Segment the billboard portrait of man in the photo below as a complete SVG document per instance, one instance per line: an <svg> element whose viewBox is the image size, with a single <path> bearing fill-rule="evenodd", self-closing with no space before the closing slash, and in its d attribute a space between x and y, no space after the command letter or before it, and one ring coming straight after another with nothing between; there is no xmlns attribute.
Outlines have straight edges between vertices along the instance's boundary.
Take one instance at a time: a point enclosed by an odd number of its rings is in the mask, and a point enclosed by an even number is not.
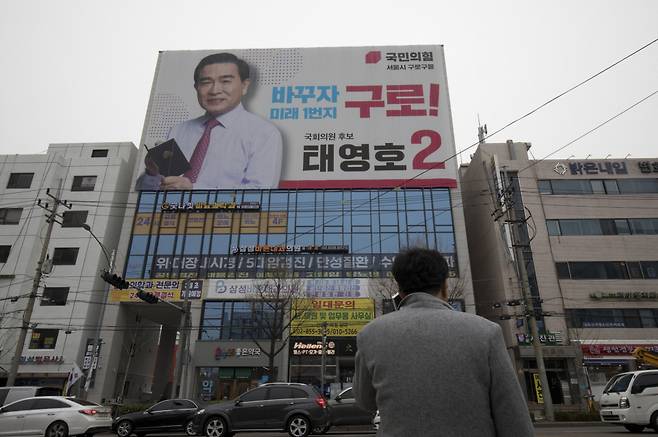
<svg viewBox="0 0 658 437"><path fill-rule="evenodd" d="M247 94L250 84L250 68L246 62L231 53L224 52L209 55L200 60L194 71L194 86L199 104L205 111L205 115L180 123L172 128L168 137L176 142L168 142L164 157L169 158L179 156L185 170L180 174L174 174L159 167L164 160L157 160L162 151L149 152L145 158L145 171L138 177L135 189L141 190L215 189L226 188L278 188L281 173L283 148L281 133L274 124L246 110L241 100Z"/></svg>

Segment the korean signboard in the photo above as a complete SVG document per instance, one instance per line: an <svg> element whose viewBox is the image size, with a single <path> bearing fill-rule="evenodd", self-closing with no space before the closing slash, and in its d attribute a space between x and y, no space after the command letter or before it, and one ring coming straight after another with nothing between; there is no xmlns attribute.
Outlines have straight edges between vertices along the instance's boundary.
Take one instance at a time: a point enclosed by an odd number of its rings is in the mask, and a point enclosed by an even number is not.
<svg viewBox="0 0 658 437"><path fill-rule="evenodd" d="M113 302L144 302L136 296L138 287L144 291L155 295L162 300L173 301L184 301L186 293L188 299L201 299L203 292L204 280L182 280L174 279L170 280L154 279L137 279L135 280L127 280L131 287L127 289L112 289L110 300Z"/></svg>
<svg viewBox="0 0 658 437"><path fill-rule="evenodd" d="M443 49L440 45L415 46L302 48L160 52L142 140L141 163L135 186L137 190L249 188L379 188L392 187L410 179L409 186L455 187L457 164L452 157L455 152Z"/></svg>
<svg viewBox="0 0 658 437"><path fill-rule="evenodd" d="M300 304L293 305L295 309L299 308L302 313L298 314L294 310L292 316L294 320L291 325L291 332L293 336L323 336L323 324L327 322L326 335L335 337L355 336L366 324L374 318L374 304L372 299L364 298L355 298L353 299L311 299L310 305Z"/></svg>
<svg viewBox="0 0 658 437"><path fill-rule="evenodd" d="M294 294L302 295L310 298L365 298L369 297L369 289L370 285L368 279L354 278L328 278L326 279L301 279L288 281L282 285L298 287L299 293ZM251 279L212 279L206 281L208 285L205 298L209 300L221 300L244 299L257 295L260 283Z"/></svg>

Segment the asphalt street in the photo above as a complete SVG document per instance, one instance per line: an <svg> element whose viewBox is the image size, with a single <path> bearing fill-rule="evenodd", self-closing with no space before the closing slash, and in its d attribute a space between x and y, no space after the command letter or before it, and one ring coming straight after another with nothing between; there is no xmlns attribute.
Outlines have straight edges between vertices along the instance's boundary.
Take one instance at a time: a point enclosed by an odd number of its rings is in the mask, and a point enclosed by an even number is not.
<svg viewBox="0 0 658 437"><path fill-rule="evenodd" d="M540 426L536 428L536 437L551 437L555 436L566 437L606 436L623 435L630 436L631 434L622 427L610 426L604 426L595 424L591 425L580 424L574 425L569 424L562 426ZM350 431L344 432L331 430L326 436L331 436L354 437L375 436L374 431L370 432L359 431L359 432ZM241 434L247 437L283 437L288 435L285 433L278 433L267 432L263 433L247 433ZM183 433L175 434L151 434L152 436L169 437L185 437ZM97 437L116 437L116 434L105 433L103 434L98 434ZM645 429L644 433L656 434L652 429Z"/></svg>

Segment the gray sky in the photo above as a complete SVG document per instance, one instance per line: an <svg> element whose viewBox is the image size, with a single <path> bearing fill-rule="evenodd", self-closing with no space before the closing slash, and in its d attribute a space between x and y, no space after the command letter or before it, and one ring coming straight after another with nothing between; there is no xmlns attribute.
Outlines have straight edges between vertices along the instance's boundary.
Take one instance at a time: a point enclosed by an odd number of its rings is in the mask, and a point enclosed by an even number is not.
<svg viewBox="0 0 658 437"><path fill-rule="evenodd" d="M0 72L0 154L44 152L50 142L140 141L158 50L425 44L444 44L457 151L477 141L477 114L491 132L657 37L658 0L520 1L419 1L345 1L317 2L282 0L274 2L135 0L96 1L92 0L0 0L0 51L3 55ZM491 139L496 142L509 139L532 142L534 157L540 158L658 89L658 42L617 67ZM590 153L593 158L632 156L636 158L658 156L653 126L658 122L658 95L555 156L583 158Z"/></svg>

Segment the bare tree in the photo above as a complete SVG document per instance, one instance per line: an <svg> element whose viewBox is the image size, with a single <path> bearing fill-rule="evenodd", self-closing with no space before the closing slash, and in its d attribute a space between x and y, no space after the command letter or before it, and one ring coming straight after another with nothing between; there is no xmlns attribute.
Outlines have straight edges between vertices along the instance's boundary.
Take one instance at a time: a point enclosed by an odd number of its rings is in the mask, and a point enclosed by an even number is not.
<svg viewBox="0 0 658 437"><path fill-rule="evenodd" d="M276 271L271 278L265 279L254 283L250 297L252 304L252 318L254 325L254 329L250 331L250 338L268 359L267 373L272 381L277 377L274 367L275 357L287 347L291 335L295 335L290 325L302 323L306 312L312 307L301 280L292 278L290 272L284 271Z"/></svg>
<svg viewBox="0 0 658 437"><path fill-rule="evenodd" d="M399 290L399 286L393 277L373 278L370 283L370 293L375 301L376 314L383 314L386 301L391 301L393 297ZM447 299L448 303L452 304L457 301L464 301L465 279L462 277L450 277L448 280Z"/></svg>

